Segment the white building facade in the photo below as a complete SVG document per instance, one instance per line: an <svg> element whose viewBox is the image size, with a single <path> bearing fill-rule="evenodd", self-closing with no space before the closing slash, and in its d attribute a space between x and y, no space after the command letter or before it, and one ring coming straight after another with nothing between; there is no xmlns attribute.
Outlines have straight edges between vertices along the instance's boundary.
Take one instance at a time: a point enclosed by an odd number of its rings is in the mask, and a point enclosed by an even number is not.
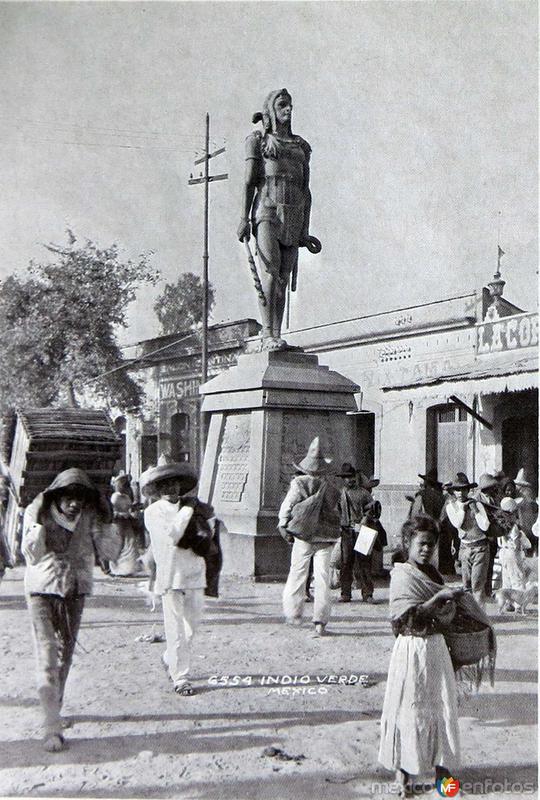
<svg viewBox="0 0 540 800"><path fill-rule="evenodd" d="M320 355L320 361L359 384L357 424L357 465L365 472L373 472L381 482L376 492L383 505L383 523L396 536L410 508L406 498L418 485L418 474L435 467L442 482L450 480L461 470L473 481L482 473L502 469L513 478L522 466L537 489L538 481L538 440L537 387L538 313L525 313L493 292L491 288L445 300L291 332L287 337L288 342Z"/></svg>

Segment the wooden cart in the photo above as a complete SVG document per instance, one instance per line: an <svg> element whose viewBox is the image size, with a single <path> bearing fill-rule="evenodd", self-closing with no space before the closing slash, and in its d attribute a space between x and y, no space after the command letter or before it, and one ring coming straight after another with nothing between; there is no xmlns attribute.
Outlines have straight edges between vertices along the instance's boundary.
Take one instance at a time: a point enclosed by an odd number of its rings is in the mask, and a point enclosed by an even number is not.
<svg viewBox="0 0 540 800"><path fill-rule="evenodd" d="M48 486L59 472L70 467L78 467L86 471L98 488L108 495L111 488L111 478L121 450L121 441L105 411L73 408L40 409L19 409L8 436L7 449L10 482L9 497L5 521L4 535L14 556L19 557L20 525L23 510L36 496Z"/></svg>

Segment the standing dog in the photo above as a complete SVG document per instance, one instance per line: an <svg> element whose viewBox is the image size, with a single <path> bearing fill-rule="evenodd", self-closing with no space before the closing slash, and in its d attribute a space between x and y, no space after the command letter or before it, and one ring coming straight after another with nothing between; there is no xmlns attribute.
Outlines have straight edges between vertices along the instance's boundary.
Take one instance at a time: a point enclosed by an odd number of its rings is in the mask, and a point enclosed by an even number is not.
<svg viewBox="0 0 540 800"><path fill-rule="evenodd" d="M507 588L501 588L494 593L500 613L506 610L511 610L507 606L512 605L515 614L519 609L522 615L526 615L527 606L538 597L538 586L536 582L526 583L526 590L522 590Z"/></svg>

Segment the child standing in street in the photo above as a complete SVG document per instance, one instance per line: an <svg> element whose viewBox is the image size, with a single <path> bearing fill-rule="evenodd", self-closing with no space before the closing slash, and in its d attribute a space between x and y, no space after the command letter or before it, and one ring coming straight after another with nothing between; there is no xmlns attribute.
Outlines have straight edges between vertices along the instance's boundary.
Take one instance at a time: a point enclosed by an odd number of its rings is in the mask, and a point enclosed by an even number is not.
<svg viewBox="0 0 540 800"><path fill-rule="evenodd" d="M525 591L528 572L526 568L525 551L530 549L531 544L528 538L521 530L517 522L518 505L514 499L508 496L502 499L500 505L502 510L514 516L515 522L511 529L498 539L499 551L499 558L502 569L502 588Z"/></svg>
<svg viewBox="0 0 540 800"><path fill-rule="evenodd" d="M407 562L396 563L391 573L390 594L390 615L396 640L390 662L382 715L379 760L387 769L395 770L400 795L405 796L410 788L408 779L435 770L436 780L455 775L460 759L456 679L448 648L442 633L451 623L457 610L485 625L489 625L489 621L470 595L463 594L463 590L446 587L441 576L430 562L437 544L438 530L436 522L428 515L419 515L405 522L402 531L402 546Z"/></svg>
<svg viewBox="0 0 540 800"><path fill-rule="evenodd" d="M396 770L396 779L402 796L406 795L410 776L436 769L436 778L448 776L459 766L460 755L456 683L451 660L440 626L449 622L455 613L455 592L444 586L442 578L430 562L438 540L438 530L435 522L428 516L418 515L405 523L402 530L402 549L408 560L404 563L396 563L391 573L390 594L390 615L396 640L390 662L381 722L380 762L387 768Z"/></svg>

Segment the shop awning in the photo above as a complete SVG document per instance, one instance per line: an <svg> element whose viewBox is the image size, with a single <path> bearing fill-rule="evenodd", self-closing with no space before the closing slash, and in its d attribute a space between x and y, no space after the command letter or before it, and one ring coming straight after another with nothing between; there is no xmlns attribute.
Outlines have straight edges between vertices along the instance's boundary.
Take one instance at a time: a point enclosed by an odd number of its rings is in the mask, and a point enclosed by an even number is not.
<svg viewBox="0 0 540 800"><path fill-rule="evenodd" d="M521 358L503 359L487 364L483 359L479 359L472 364L470 368L429 378L423 377L416 381L405 384L382 387L385 392L424 387L444 387L445 393L450 394L461 389L465 391L483 395L524 390L538 387L538 359L536 355L529 355Z"/></svg>

